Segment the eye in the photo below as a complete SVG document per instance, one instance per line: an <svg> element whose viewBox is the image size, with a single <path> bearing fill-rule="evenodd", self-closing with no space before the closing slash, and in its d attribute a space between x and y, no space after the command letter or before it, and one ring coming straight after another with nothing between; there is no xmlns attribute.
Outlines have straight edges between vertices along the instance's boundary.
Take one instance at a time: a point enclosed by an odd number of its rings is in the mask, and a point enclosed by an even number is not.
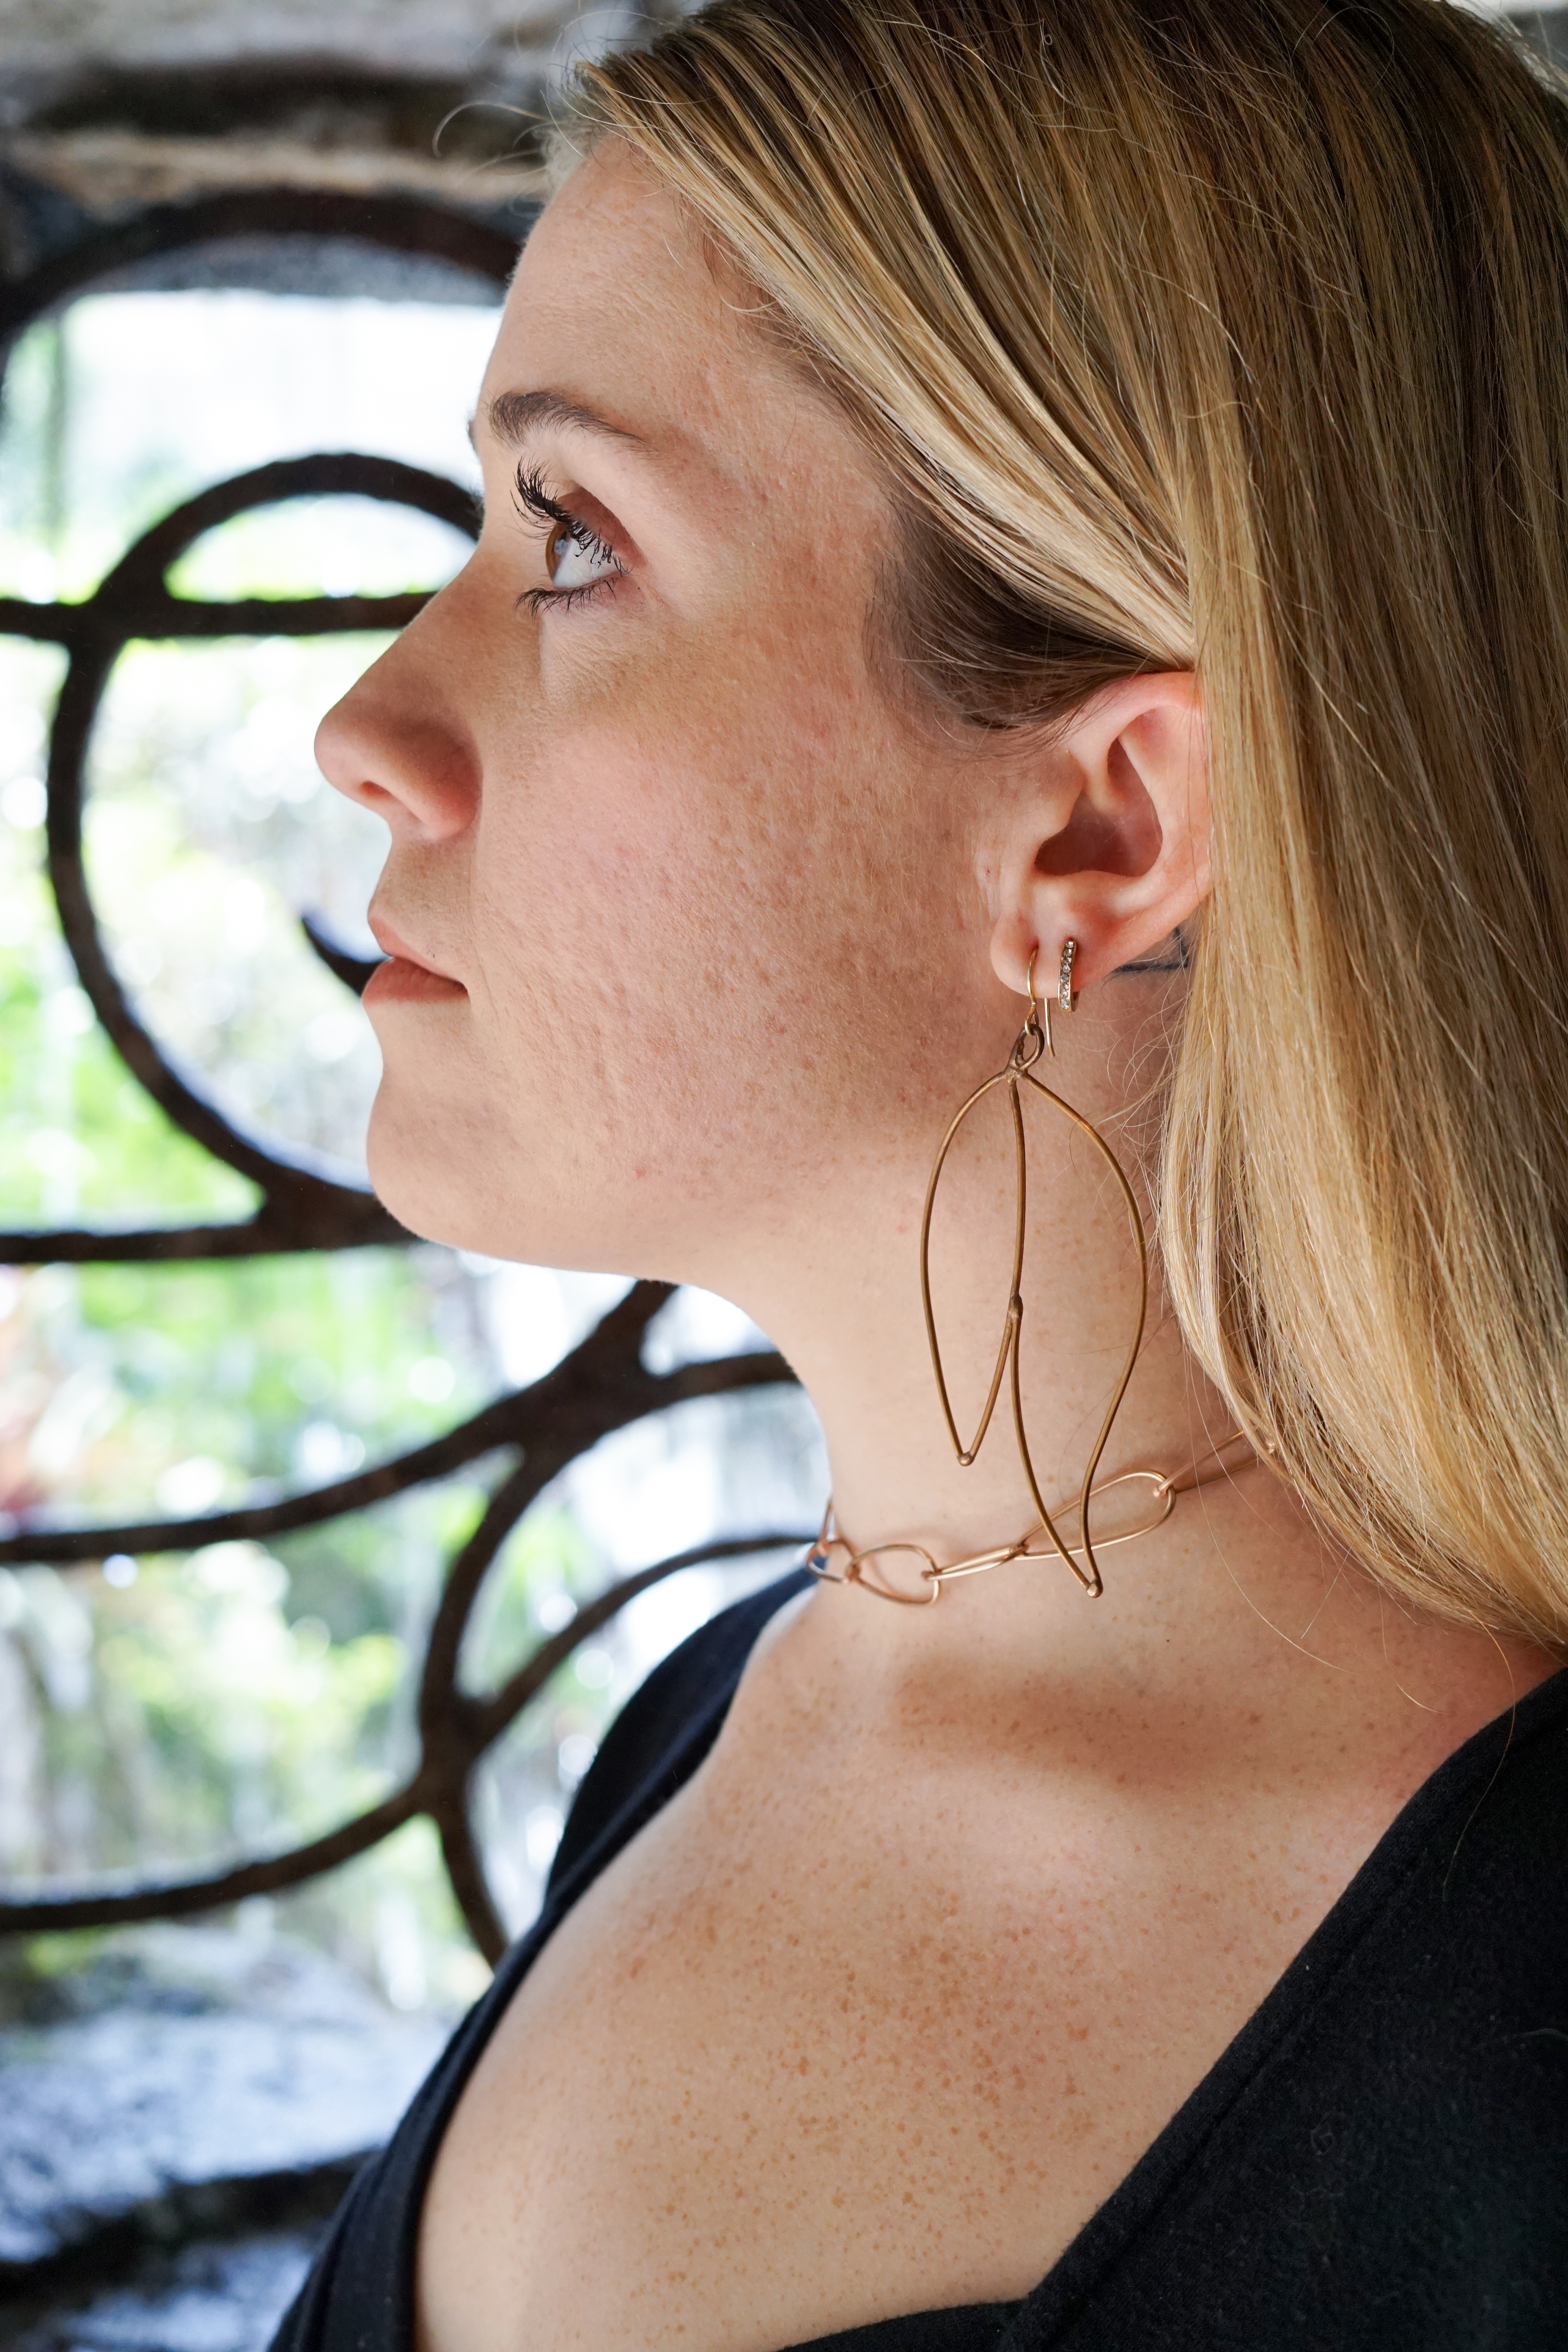
<svg viewBox="0 0 1568 2352"><path fill-rule="evenodd" d="M545 541L545 566L553 590L566 592L586 587L621 569L612 550L593 532L579 521L555 522Z"/></svg>
<svg viewBox="0 0 1568 2352"><path fill-rule="evenodd" d="M518 598L518 604L538 615L549 604L563 612L592 598L625 570L612 545L587 521L574 514L546 490L538 469L519 464L515 479L515 501L520 512L547 525L542 554L550 586L528 589Z"/></svg>

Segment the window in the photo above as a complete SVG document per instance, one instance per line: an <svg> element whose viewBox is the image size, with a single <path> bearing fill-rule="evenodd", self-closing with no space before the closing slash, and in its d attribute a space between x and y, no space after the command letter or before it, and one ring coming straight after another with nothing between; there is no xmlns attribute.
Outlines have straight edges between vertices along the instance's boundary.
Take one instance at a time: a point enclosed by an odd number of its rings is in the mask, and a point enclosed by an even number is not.
<svg viewBox="0 0 1568 2352"><path fill-rule="evenodd" d="M127 269L128 231L21 289L0 417L0 1347L8 1401L0 1440L0 1709L12 1729L0 1793L1 1927L57 1929L252 1901L367 1971L399 2006L460 2005L536 1906L566 1807L607 1720L659 1655L726 1600L780 1571L825 1483L814 1419L758 1332L715 1298L479 1261L403 1236L365 1190L361 1144L378 1061L355 992L374 952L362 919L385 836L320 782L309 752L315 719L465 553L473 472L464 432L512 247L500 232L403 199L360 203L350 242L330 201L293 195L186 207L177 238ZM578 1452L542 1484L528 1437L562 1389L573 1397Z"/></svg>

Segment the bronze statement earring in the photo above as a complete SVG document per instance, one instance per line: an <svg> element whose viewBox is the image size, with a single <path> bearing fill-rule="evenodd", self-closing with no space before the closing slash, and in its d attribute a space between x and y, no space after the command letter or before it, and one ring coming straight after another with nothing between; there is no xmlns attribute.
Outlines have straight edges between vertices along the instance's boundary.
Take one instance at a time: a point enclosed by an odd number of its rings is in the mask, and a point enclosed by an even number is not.
<svg viewBox="0 0 1568 2352"><path fill-rule="evenodd" d="M1032 985L1038 948L1031 952L1026 980L1028 1004L1024 1023L1004 1068L976 1089L955 1115L938 1148L927 1189L921 1231L920 1278L926 1330L939 1400L957 1459L964 1467L974 1464L988 1433L1004 1380L1008 1377L1016 1445L1041 1532L1091 1596L1103 1588L1088 1527L1088 1510L1094 1477L1141 1348L1147 1307L1147 1252L1142 1221L1130 1183L1114 1152L1093 1125L1035 1076L1035 1066L1048 1054L1054 1057L1049 1004L1040 1005ZM1040 1491L1028 1441L1020 1393L1019 1343L1025 1308L1021 1287L1028 1214L1028 1159L1020 1089L1027 1085L1041 1096L1091 1140L1116 1178L1126 1208L1137 1258L1139 1297L1135 1324L1121 1374L1083 1474L1079 1500L1079 1559L1063 1540ZM929 1259L931 1224L937 1190L951 1147L969 1113L998 1086L1007 1090L1014 1143L1015 1211L1012 1263L1002 1336L988 1395L973 1438L967 1446L959 1435L946 1380L931 1292ZM1062 946L1057 1001L1063 1013L1076 1010L1071 978L1078 943L1070 938Z"/></svg>
<svg viewBox="0 0 1568 2352"><path fill-rule="evenodd" d="M970 1466L981 1450L1007 1378L1017 1450L1039 1521L1013 1543L939 1565L923 1546L898 1541L858 1549L835 1528L831 1501L803 1565L825 1580L855 1583L886 1600L912 1606L936 1601L945 1582L1022 1559L1061 1558L1091 1598L1103 1591L1103 1580L1089 1528L1089 1506L1095 1496L1135 1481L1150 1486L1153 1513L1144 1523L1101 1540L1103 1548L1149 1533L1169 1516L1178 1494L1207 1484L1212 1477L1247 1467L1256 1455L1231 1465L1223 1457L1244 1437L1236 1430L1179 1474L1134 1468L1096 1486L1093 1479L1138 1356L1147 1312L1147 1249L1142 1221L1130 1183L1113 1150L1092 1124L1034 1075L1036 1064L1054 1052L1049 1003L1036 999L1033 983L1038 946L1030 954L1026 979L1028 1003L1024 1023L1004 1067L975 1089L950 1121L936 1151L925 1202L920 1241L920 1281L925 1325L939 1401L957 1461ZM1136 1321L1121 1374L1085 1468L1078 1498L1078 1544L1065 1542L1040 1491L1025 1426L1020 1390L1019 1341L1025 1312L1022 1287L1028 1204L1027 1146L1020 1090L1026 1085L1039 1093L1091 1140L1116 1178L1126 1209L1136 1254L1140 1291ZM1002 1335L988 1394L973 1437L966 1446L955 1418L944 1369L930 1286L930 1234L936 1197L949 1151L966 1118L998 1087L1007 1090L1013 1138L1015 1211L1012 1260ZM1077 1009L1071 979L1078 942L1069 938L1063 945L1058 980L1058 1004L1068 1014ZM919 1560L916 1591L900 1584L890 1561ZM1036 1544L1041 1535L1049 1539L1049 1550Z"/></svg>

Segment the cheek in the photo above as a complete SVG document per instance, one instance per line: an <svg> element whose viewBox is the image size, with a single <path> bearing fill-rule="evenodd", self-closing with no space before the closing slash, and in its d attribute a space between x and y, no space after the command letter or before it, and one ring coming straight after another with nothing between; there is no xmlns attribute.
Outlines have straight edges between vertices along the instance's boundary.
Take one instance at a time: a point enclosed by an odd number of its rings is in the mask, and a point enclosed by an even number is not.
<svg viewBox="0 0 1568 2352"><path fill-rule="evenodd" d="M708 641L700 675L664 661L655 689L598 693L590 707L542 719L533 731L527 773L485 796L476 864L476 913L491 1004L512 1056L589 1071L616 1124L672 1144L748 1123L763 1149L778 1148L774 1127L798 1114L800 1087L830 1088L881 958L895 953L885 900L891 811L879 807L899 767L868 694L841 663L792 659L781 688L773 648L747 641Z"/></svg>
<svg viewBox="0 0 1568 2352"><path fill-rule="evenodd" d="M473 1202L459 1239L494 1254L710 1281L722 1289L725 1243L770 1199L804 1186L819 1200L825 1154L887 1157L912 1119L911 971L946 999L939 971L959 942L955 879L963 872L950 792L894 717L860 663L858 614L809 598L742 631L707 618L682 632L582 633L484 713L476 744L482 784L464 877L470 1019L398 1087L392 1066L379 1118L388 1181L413 1164L415 1129L444 1138L430 1188Z"/></svg>

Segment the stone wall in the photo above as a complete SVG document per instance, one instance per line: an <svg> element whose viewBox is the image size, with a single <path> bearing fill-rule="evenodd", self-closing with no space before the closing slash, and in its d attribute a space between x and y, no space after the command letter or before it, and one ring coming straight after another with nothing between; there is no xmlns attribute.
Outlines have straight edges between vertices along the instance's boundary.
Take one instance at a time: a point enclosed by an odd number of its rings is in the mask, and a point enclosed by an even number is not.
<svg viewBox="0 0 1568 2352"><path fill-rule="evenodd" d="M574 54L626 40L681 9L684 0L334 0L329 8L317 0L0 0L0 275L16 277L98 225L152 204L244 187L314 184L349 192L406 189L492 214L537 189L540 124L552 86ZM1519 13L1518 19L1542 46L1568 58L1568 8Z"/></svg>
<svg viewBox="0 0 1568 2352"><path fill-rule="evenodd" d="M0 273L16 278L98 226L152 205L249 186L319 186L354 193L404 189L492 215L538 189L540 128L552 88L574 55L629 39L680 0L0 0Z"/></svg>

